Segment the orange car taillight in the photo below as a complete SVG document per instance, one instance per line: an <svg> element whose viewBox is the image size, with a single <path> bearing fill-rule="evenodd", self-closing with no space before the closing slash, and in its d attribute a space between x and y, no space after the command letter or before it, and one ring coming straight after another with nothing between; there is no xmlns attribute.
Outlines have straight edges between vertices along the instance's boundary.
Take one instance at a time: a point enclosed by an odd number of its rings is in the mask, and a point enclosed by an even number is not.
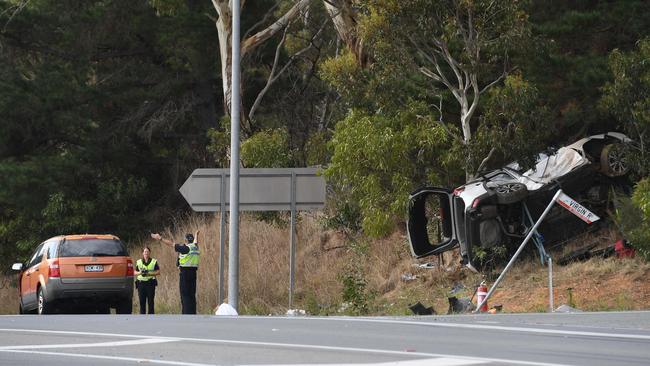
<svg viewBox="0 0 650 366"><path fill-rule="evenodd" d="M134 268L133 263L131 259L127 259L127 269L126 276L133 276L134 274Z"/></svg>
<svg viewBox="0 0 650 366"><path fill-rule="evenodd" d="M54 260L51 264L50 262L49 269L48 267L49 272L48 276L51 278L60 278L61 276L59 264L58 260Z"/></svg>

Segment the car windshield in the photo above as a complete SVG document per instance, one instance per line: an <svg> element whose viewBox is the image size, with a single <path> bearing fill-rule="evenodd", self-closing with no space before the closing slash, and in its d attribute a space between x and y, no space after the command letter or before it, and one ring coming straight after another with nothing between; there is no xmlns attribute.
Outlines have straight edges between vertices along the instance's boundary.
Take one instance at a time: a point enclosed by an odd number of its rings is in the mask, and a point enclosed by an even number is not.
<svg viewBox="0 0 650 366"><path fill-rule="evenodd" d="M81 257L104 256L126 256L128 255L121 241L108 239L90 239L86 240L70 240L64 241L61 247L59 255L61 257Z"/></svg>

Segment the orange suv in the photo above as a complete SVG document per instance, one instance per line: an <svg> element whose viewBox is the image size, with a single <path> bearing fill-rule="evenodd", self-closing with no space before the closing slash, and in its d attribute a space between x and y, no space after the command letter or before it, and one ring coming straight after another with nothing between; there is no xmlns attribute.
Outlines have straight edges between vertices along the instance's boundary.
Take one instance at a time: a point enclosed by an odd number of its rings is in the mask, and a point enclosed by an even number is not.
<svg viewBox="0 0 650 366"><path fill-rule="evenodd" d="M132 307L134 267L125 247L118 237L111 235L99 235L86 234L58 236L47 240L39 245L27 263L15 263L11 268L19 272L20 314L30 313L45 314L71 310L75 304L85 311L109 313L112 306L118 314L131 314Z"/></svg>

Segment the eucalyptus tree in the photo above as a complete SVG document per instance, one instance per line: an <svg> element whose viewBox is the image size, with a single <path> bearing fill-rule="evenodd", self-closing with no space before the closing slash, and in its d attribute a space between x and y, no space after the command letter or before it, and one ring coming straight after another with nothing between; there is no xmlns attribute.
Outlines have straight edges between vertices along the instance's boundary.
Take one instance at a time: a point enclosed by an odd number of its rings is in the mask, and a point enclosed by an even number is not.
<svg viewBox="0 0 650 366"><path fill-rule="evenodd" d="M372 43L382 43L381 37L390 39L390 45L409 55L413 68L431 81L431 87L450 93L457 105L453 113L458 115L457 125L462 133L456 137L465 146L470 145L477 123L472 122L480 105L481 98L489 89L502 82L506 75L516 67L510 63L509 52L521 44L530 31L522 1L473 0L469 1L447 0L418 0L405 2L393 0L368 1L369 16L365 26L364 33ZM469 177L475 172L468 168L467 172Z"/></svg>
<svg viewBox="0 0 650 366"><path fill-rule="evenodd" d="M338 123L332 142L333 156L327 175L360 206L365 231L378 234L387 232L395 218L403 216L409 191L418 185L433 184L452 186L497 163L536 152L545 139L537 134L547 132L542 126L548 117L539 101L538 91L511 62L511 53L521 50L530 31L522 2L484 1L420 0L409 1L387 0L356 1L356 33L366 55L362 60L351 50L324 62L322 76L340 92L350 112L347 118ZM526 133L536 136L526 141Z"/></svg>

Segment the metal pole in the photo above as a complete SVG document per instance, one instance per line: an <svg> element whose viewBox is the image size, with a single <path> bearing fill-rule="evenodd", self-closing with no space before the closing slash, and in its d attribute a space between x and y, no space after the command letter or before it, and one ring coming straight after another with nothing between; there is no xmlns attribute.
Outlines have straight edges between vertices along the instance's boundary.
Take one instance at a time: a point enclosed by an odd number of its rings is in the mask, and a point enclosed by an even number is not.
<svg viewBox="0 0 650 366"><path fill-rule="evenodd" d="M518 256L524 248L527 243L531 238L542 221L548 213L562 192L560 188L553 197L551 201L546 208L533 227L529 231L526 237L502 272L488 292L485 298L478 304L474 313L477 313L479 310L488 300L497 287L500 282L511 267Z"/></svg>
<svg viewBox="0 0 650 366"><path fill-rule="evenodd" d="M548 259L549 277L549 312L554 312L554 303L553 282L553 274L552 263L552 259L549 255L547 258Z"/></svg>
<svg viewBox="0 0 650 366"><path fill-rule="evenodd" d="M290 275L289 298L289 309L293 309L293 295L295 272L295 233L296 211L296 173L292 171L291 184L291 205L290 246Z"/></svg>
<svg viewBox="0 0 650 366"><path fill-rule="evenodd" d="M226 188L225 179L225 172L222 172L221 177L221 183L220 226L220 246L219 269L219 284L218 301L217 306L223 303L225 290L224 281L225 265L224 267L225 257L225 217L226 213L225 206L225 200L226 196L225 192Z"/></svg>
<svg viewBox="0 0 650 366"><path fill-rule="evenodd" d="M240 4L240 0L232 0L232 58L231 89L231 150L230 173L230 191L229 240L229 266L228 295L229 305L238 311L238 294L239 256L239 161L239 143L240 113Z"/></svg>

